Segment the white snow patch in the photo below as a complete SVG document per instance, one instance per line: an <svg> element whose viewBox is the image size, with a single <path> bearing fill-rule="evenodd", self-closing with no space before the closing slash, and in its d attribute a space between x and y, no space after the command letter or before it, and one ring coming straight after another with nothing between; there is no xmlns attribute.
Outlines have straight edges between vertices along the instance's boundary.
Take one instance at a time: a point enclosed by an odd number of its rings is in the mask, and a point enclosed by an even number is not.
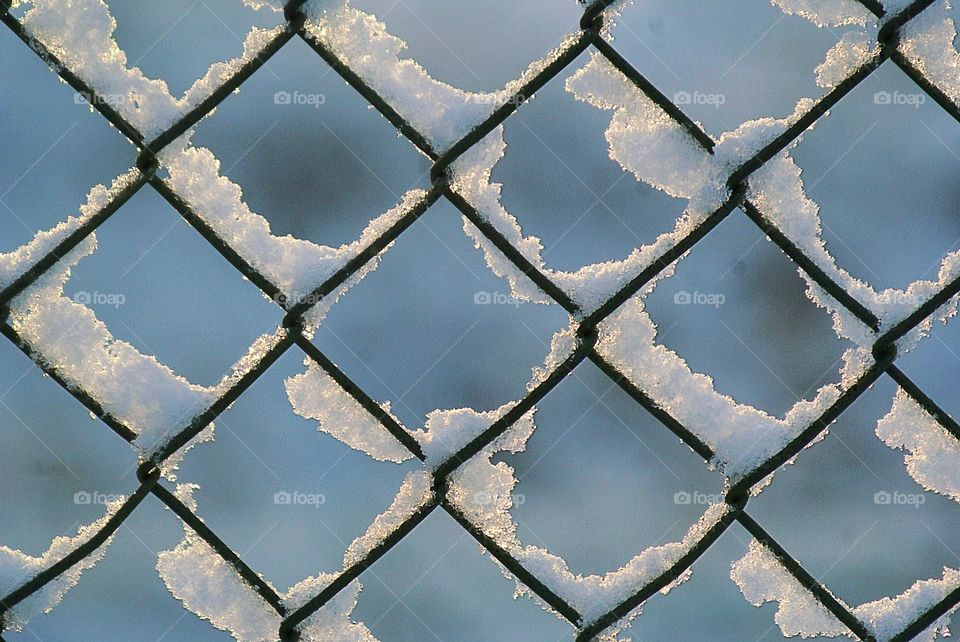
<svg viewBox="0 0 960 642"><path fill-rule="evenodd" d="M819 27L836 27L854 24L862 26L866 26L869 22L875 22L876 18L861 4L855 0L771 0L772 4L776 6L788 15L797 15L808 19Z"/></svg>
<svg viewBox="0 0 960 642"><path fill-rule="evenodd" d="M832 89L838 85L855 71L879 53L879 47L874 39L867 32L846 32L840 40L827 54L825 61L815 69L817 85L825 88Z"/></svg>
<svg viewBox="0 0 960 642"><path fill-rule="evenodd" d="M109 189L101 184L94 186L88 193L86 202L82 205L78 216L71 216L51 229L37 232L34 238L26 244L9 253L0 253L0 289L5 288L31 268L62 241L104 207L117 195L136 181L140 172L134 168L114 179Z"/></svg>
<svg viewBox="0 0 960 642"><path fill-rule="evenodd" d="M510 402L493 411L482 412L467 408L448 410L435 410L428 414L425 427L412 433L419 442L426 457L426 466L435 467L443 463L473 439L481 434L514 406L516 402ZM529 421L530 416L524 416L517 424Z"/></svg>
<svg viewBox="0 0 960 642"><path fill-rule="evenodd" d="M686 362L674 352L656 342L656 328L645 308L642 294L631 299L601 325L597 351L663 408L703 440L715 452L715 465L727 476L734 479L747 474L780 450L839 398L844 389L856 382L869 365L871 358L867 349L848 349L843 357L844 363L839 382L822 386L812 399L799 401L783 418L776 418L750 405L738 403L730 397L717 392L710 376L692 372Z"/></svg>
<svg viewBox="0 0 960 642"><path fill-rule="evenodd" d="M33 285L15 298L11 304L10 324L47 365L54 369L69 382L87 391L109 412L138 433L138 446L151 448L170 430L186 426L190 419L215 398L210 390L190 383L151 356L143 355L127 342L116 340L91 309L64 296L63 288L70 275L70 267L95 249L96 239L91 235L61 262L60 269L49 270Z"/></svg>
<svg viewBox="0 0 960 642"><path fill-rule="evenodd" d="M36 557L28 555L19 550L0 545L0 595L5 595L21 586L31 578L58 562L98 533L123 504L125 498L121 497L108 504L104 516L95 522L80 527L74 537L59 536L53 539L48 549L41 555ZM0 623L0 629L21 631L30 619L39 613L47 613L60 602L66 592L78 582L82 573L100 560L113 539L112 534L102 545L11 609Z"/></svg>
<svg viewBox="0 0 960 642"><path fill-rule="evenodd" d="M310 615L298 628L301 633L301 640L308 642L328 642L333 640L347 642L378 642L376 638L363 622L355 622L350 619L362 587L359 580L355 580L340 591L321 608ZM321 574L302 581L291 587L283 597L284 604L291 610L300 606L316 595L337 577L333 574Z"/></svg>
<svg viewBox="0 0 960 642"><path fill-rule="evenodd" d="M158 554L157 569L171 593L188 609L221 630L228 631L239 642L273 642L277 637L282 618L234 569L188 526L184 525L185 538L174 549ZM302 639L308 642L326 642L334 639L349 642L375 642L375 638L365 625L351 621L350 617L361 587L356 580L301 624ZM291 588L281 599L289 609L297 608L319 592L334 579L336 575L320 575L306 579ZM176 492L178 498L195 512L196 504L192 497L196 485L179 485Z"/></svg>
<svg viewBox="0 0 960 642"><path fill-rule="evenodd" d="M957 33L955 22L950 13L951 6L948 0L939 0L901 27L899 49L911 63L948 96L954 103L960 103L960 56L955 45Z"/></svg>
<svg viewBox="0 0 960 642"><path fill-rule="evenodd" d="M295 412L302 417L319 421L319 429L351 447L367 454L376 460L400 463L412 457L411 453L378 421L328 374L310 358L304 361L307 371L285 380L286 391ZM384 402L383 407L386 412L390 412L389 402Z"/></svg>
<svg viewBox="0 0 960 642"><path fill-rule="evenodd" d="M601 575L583 575L572 573L564 559L540 547L522 544L517 535L517 525L509 512L513 505L511 494L517 482L512 467L503 462L492 464L491 457L498 452L518 452L523 450L534 429L531 412L492 444L456 471L451 477L451 485L448 497L469 519L521 562L525 567L583 615L585 625L593 622L670 568L728 513L729 507L724 504L711 505L681 541L648 548L633 558L620 569ZM637 609L613 628L619 630L639 613ZM517 591L538 600L536 596L518 582ZM681 582L685 577L663 589L665 593Z"/></svg>
<svg viewBox="0 0 960 642"><path fill-rule="evenodd" d="M723 184L726 176L707 152L694 141L684 128L669 116L600 54L593 53L587 63L566 80L566 87L576 98L597 108L614 112L605 136L610 148L610 157L638 178L674 197L692 199L691 207L697 211L708 212L716 208L726 195Z"/></svg>
<svg viewBox="0 0 960 642"><path fill-rule="evenodd" d="M511 100L524 83L573 44L578 34L572 33L542 60L532 63L522 76L496 92L474 93L461 90L434 79L414 60L401 57L405 43L387 32L386 25L375 17L344 4L307 4L307 30L339 56L439 150L447 148L502 104ZM454 163L453 169L459 191L506 235L535 266L546 271L540 256L540 240L534 237L523 237L515 219L499 205L499 186L489 184L489 171L503 153L502 128L498 128ZM630 257L626 262L605 264L573 274L547 271L561 286L595 304L611 294L654 253L648 252L642 257ZM515 293L522 298L542 302L550 301L539 290L493 247L474 226L464 219L464 230L485 253L488 262L495 273L510 280ZM618 10L619 3L607 10L611 15Z"/></svg>
<svg viewBox="0 0 960 642"><path fill-rule="evenodd" d="M344 555L344 567L348 568L364 557L381 543L403 523L433 499L432 478L427 472L417 471L407 474L396 496L388 509L383 513L377 516L366 532L351 543Z"/></svg>
<svg viewBox="0 0 960 642"><path fill-rule="evenodd" d="M908 473L927 490L940 493L960 502L960 441L945 429L910 396L902 389L898 389L890 411L876 425L876 435L891 448L906 450L905 463Z"/></svg>
<svg viewBox="0 0 960 642"><path fill-rule="evenodd" d="M71 268L96 249L96 237L92 233L57 264L11 301L10 324L38 359L54 370L71 385L86 391L108 412L137 434L134 445L145 452L156 449L210 405L284 337L284 331L259 337L247 352L214 387L204 387L191 383L152 356L144 355L129 343L116 339L90 308L64 296L64 287L71 275ZM5 281L27 269L91 212L82 210L80 218L72 218L49 231L39 232L33 241L11 254L0 255L0 267ZM213 437L209 426L165 466L165 474L173 474L179 459L190 446ZM101 186L93 190L88 207L94 207L107 197Z"/></svg>
<svg viewBox="0 0 960 642"><path fill-rule="evenodd" d="M732 565L731 578L739 587L747 601L758 607L767 602L776 601L780 604L774 619L784 635L790 637L799 635L805 637L820 635L833 637L850 633L846 626L841 623L824 607L786 570L769 550L756 540L751 540L747 554Z"/></svg>
<svg viewBox="0 0 960 642"><path fill-rule="evenodd" d="M24 27L31 36L42 43L61 60L63 64L93 87L100 95L111 97L111 104L148 139L157 135L206 98L242 65L256 57L284 28L266 29L253 28L245 37L243 55L230 61L215 64L179 98L172 97L165 81L149 78L137 67L129 67L126 53L119 48L113 36L117 24L103 0L26 0L17 4L31 7L23 17Z"/></svg>
<svg viewBox="0 0 960 642"><path fill-rule="evenodd" d="M726 515L730 508L723 504L712 505L681 541L649 548L637 555L621 568L603 575L581 575L573 573L564 560L543 548L522 544L517 535L517 525L509 512L513 505L512 492L517 483L513 468L504 462L492 463L494 454L505 452L515 453L523 451L535 428L534 411L530 411L478 454L451 474L448 498L467 518L523 564L530 571L582 614L586 625L594 621L671 567ZM455 432L465 424L472 428L466 432L480 432L492 418L470 411L455 411L441 424L434 424L434 430ZM609 630L607 635L613 635L639 613L638 608ZM541 600L518 582L516 592L529 594L531 599ZM665 588L663 593L683 581L684 577Z"/></svg>
<svg viewBox="0 0 960 642"><path fill-rule="evenodd" d="M731 577L751 604L758 607L767 602L779 602L775 620L785 636L815 637L819 636L834 637L845 635L852 638L857 637L824 607L785 569L770 551L756 540L752 540L747 554L732 565ZM914 620L960 585L960 571L944 567L943 578L920 580L895 598L887 597L849 609L841 600L837 600L847 608L881 641L890 640ZM948 625L951 617L949 613L936 621L915 639L931 642L939 636L949 636Z"/></svg>
<svg viewBox="0 0 960 642"><path fill-rule="evenodd" d="M219 173L220 163L209 149L189 147L163 153L160 159L169 172L168 185L237 252L293 301L306 296L380 236L425 196L424 190L411 190L404 195L398 205L371 221L356 240L335 248L288 236L274 236L267 219L251 211L242 198L242 188ZM307 317L310 327L315 328L330 307L342 293L378 266L377 257L367 262L343 287L318 302Z"/></svg>
<svg viewBox="0 0 960 642"><path fill-rule="evenodd" d="M393 107L412 126L427 137L439 151L449 147L502 104L509 102L523 85L573 44L578 34L574 32L565 37L557 47L541 60L531 63L522 75L496 92L475 93L462 90L432 78L418 62L409 58L400 58L407 43L387 32L387 26L375 16L351 7L349 2L336 3L309 3L304 7L309 17L306 27L309 33L329 48Z"/></svg>
<svg viewBox="0 0 960 642"><path fill-rule="evenodd" d="M501 185L490 182L492 169L505 152L501 126L455 162L453 188L474 206L524 257L567 292L587 312L593 310L618 290L622 285L672 248L724 202L730 192L726 185L727 178L737 167L788 128L812 107L813 100L801 98L792 114L784 118L763 118L748 122L720 137L712 155L697 144L685 130L657 106L601 56L594 53L586 64L566 80L566 88L577 98L598 108L614 111L606 134L611 158L640 180L674 197L689 199L688 207L673 229L662 234L650 244L635 249L624 259L585 266L574 273L550 269L541 257L542 243L538 237L524 235L517 220L500 203ZM504 257L471 223L464 221L464 230L484 252L488 264L495 274L508 280L514 295L520 299L541 302L550 301L515 265Z"/></svg>
<svg viewBox="0 0 960 642"><path fill-rule="evenodd" d="M879 292L838 266L822 238L819 206L804 194L801 170L790 156L780 155L769 162L751 177L749 197L765 216L833 280L880 319L882 331L894 326L960 274L960 251L950 253L942 259L937 280L917 280L904 289L887 288ZM872 345L878 335L825 293L804 271L797 269L808 284L808 295L814 302L830 311L834 317L834 324L837 334L865 347ZM944 320L956 313L957 297L954 297L897 343L901 352L908 350L929 333L934 317Z"/></svg>

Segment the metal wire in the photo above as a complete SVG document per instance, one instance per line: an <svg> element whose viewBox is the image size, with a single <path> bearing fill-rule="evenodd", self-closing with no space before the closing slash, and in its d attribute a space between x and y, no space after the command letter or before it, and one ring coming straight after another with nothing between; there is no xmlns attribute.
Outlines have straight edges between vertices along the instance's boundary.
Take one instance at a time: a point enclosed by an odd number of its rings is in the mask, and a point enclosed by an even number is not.
<svg viewBox="0 0 960 642"><path fill-rule="evenodd" d="M451 474L507 430L585 360L589 360L706 461L713 459L713 450L595 350L598 325L738 208L819 286L876 333L880 331L880 319L833 280L746 197L750 175L786 147L863 80L888 61L900 67L936 103L960 123L960 107L898 51L899 30L934 1L917 0L895 15L887 16L878 0L858 0L881 21L878 52L818 101L788 129L729 174L730 195L724 204L598 307L587 313L560 287L534 265L448 183L452 163L518 110L525 100L569 67L582 52L592 47L683 128L694 142L712 155L715 141L639 72L601 34L604 12L616 0L597 0L587 6L581 18L579 37L464 137L445 150L438 150L332 51L305 29L304 0L293 0L285 6L286 28L210 95L151 141L38 41L10 13L9 0L0 0L0 20L137 147L136 179L0 292L0 331L91 412L128 443L138 434L104 409L91 394L64 380L9 324L10 303L146 186L155 190L233 266L286 312L270 349L234 381L227 391L154 451L143 456L137 471L139 486L92 538L0 599L0 622L9 610L100 547L149 494L157 498L221 556L282 617L278 640L299 640L298 626L358 577L437 508L443 509L524 585L576 628L577 641L591 640L683 574L735 521L766 547L815 598L859 639L873 640L869 627L841 603L746 512L750 489L810 444L878 378L887 375L958 440L960 426L896 366L896 342L960 292L958 277L877 338L872 349L876 363L788 445L731 485L724 499L731 510L667 570L599 618L586 622L580 613L469 519L446 497ZM296 345L421 461L426 459L417 441L303 334L304 315L322 298L334 292L416 221L430 206L442 197L454 205L497 249L560 306L579 319L577 346L567 359L495 423L434 469L433 498L353 565L343 570L323 591L295 609L288 609L276 592L162 483L160 465L205 428L288 350ZM158 153L204 118L295 36L301 39L431 161L432 189L389 228L307 296L288 302L279 287L245 260L164 180L156 176ZM960 587L911 621L893 640L910 640L960 603Z"/></svg>

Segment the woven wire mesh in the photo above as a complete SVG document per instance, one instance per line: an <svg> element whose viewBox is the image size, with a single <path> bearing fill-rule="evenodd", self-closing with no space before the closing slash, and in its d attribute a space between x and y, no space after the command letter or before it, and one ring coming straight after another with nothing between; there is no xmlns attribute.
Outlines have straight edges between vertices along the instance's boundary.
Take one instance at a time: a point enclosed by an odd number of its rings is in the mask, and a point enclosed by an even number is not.
<svg viewBox="0 0 960 642"><path fill-rule="evenodd" d="M960 121L959 107L898 50L900 30L934 1L918 0L891 17L876 0L859 1L881 21L878 52L812 106L783 132L738 167L728 177L729 198L709 216L600 305L586 312L450 185L450 165L521 108L525 100L566 69L585 51L593 48L686 131L691 140L711 154L716 142L637 70L601 34L605 12L615 0L598 0L584 8L578 37L465 136L446 149L438 149L331 50L305 30L304 0L294 0L285 7L286 28L199 104L158 135L149 140L25 29L5 1L1 6L3 23L139 148L136 179L26 270L0 293L2 333L121 438L132 443L137 433L104 409L92 394L67 381L21 338L9 321L11 301L32 285L124 205L139 189L155 190L233 266L284 309L278 341L185 428L143 458L137 471L139 486L89 540L0 599L0 617L103 545L149 494L156 497L213 548L282 618L278 639L298 640L298 627L398 543L437 508L448 513L521 583L575 627L577 640L593 639L681 576L735 521L768 548L798 582L859 639L873 639L872 631L758 524L748 512L749 491L816 439L874 382L886 374L958 440L960 426L898 368L896 343L960 291L960 278L953 279L894 326L881 330L880 319L829 276L747 198L750 175L783 150L882 64L897 65L951 117ZM582 614L474 523L447 496L452 473L503 434L583 362L589 360L707 462L715 457L711 448L596 351L598 325L699 242L728 215L741 211L819 286L878 335L873 347L874 364L786 446L730 486L724 500L731 510L670 567L599 618L585 621ZM304 316L316 302L332 294L395 240L435 202L446 198L508 259L548 296L578 320L576 348L569 357L483 432L433 469L433 497L360 559L340 572L318 595L293 609L272 588L162 482L160 467L242 395L279 357L295 346L312 359L420 461L426 458L417 440L318 349L304 334ZM243 258L157 174L159 153L204 118L293 38L301 38L405 137L432 160L431 187L424 197L306 297L289 301L278 286ZM959 587L906 624L893 640L910 640L960 603Z"/></svg>

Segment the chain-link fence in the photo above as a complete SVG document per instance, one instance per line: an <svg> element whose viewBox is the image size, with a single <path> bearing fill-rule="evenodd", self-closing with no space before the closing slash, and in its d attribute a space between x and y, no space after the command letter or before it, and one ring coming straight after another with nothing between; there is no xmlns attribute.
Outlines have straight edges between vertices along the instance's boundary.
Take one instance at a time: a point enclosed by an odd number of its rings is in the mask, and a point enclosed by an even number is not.
<svg viewBox="0 0 960 642"><path fill-rule="evenodd" d="M773 553L791 575L858 638L873 639L872 630L833 595L752 518L747 508L750 490L820 436L869 386L886 374L958 440L960 427L897 367L897 342L960 292L960 277L953 280L890 328L881 328L881 319L834 280L747 197L751 175L790 144L857 85L884 64L897 65L946 112L960 122L960 108L898 49L901 29L931 5L934 0L917 0L891 16L877 0L859 0L880 22L877 52L729 175L727 200L604 302L587 311L537 267L465 198L450 185L450 166L519 109L527 99L562 72L583 52L593 48L688 133L690 139L712 155L715 141L628 62L602 34L605 12L615 0L598 0L584 9L579 35L470 132L446 149L438 149L334 52L305 28L304 0L289 1L285 9L286 28L207 97L160 134L148 139L90 85L26 30L4 0L2 21L139 149L135 178L0 292L0 315L3 334L125 441L133 442L138 433L102 407L93 394L69 382L24 340L9 321L12 302L145 187L155 190L245 277L283 308L285 315L275 343L184 429L145 456L137 471L139 486L92 538L0 599L1 616L101 547L149 494L160 500L214 549L282 618L278 639L298 640L298 626L350 584L437 508L448 513L520 582L577 629L577 640L592 640L681 576L736 521ZM448 497L451 475L514 425L584 360L592 362L707 462L715 459L712 448L638 387L596 350L598 325L691 249L724 219L737 212L744 213L821 288L878 335L872 347L874 364L781 450L730 485L724 498L730 510L670 567L600 617L585 621L582 614L464 514ZM316 347L304 334L304 318L314 304L337 292L439 199L447 199L508 259L540 289L577 320L577 345L568 357L495 422L433 470L433 497L314 597L293 609L163 483L160 467L241 396L278 358L296 345L419 459L426 460L419 442ZM251 264L213 229L167 182L156 175L159 153L204 118L293 38L301 38L417 148L432 160L431 187L423 197L315 290L297 300L288 300L278 285ZM959 587L906 624L893 640L910 640L960 603Z"/></svg>

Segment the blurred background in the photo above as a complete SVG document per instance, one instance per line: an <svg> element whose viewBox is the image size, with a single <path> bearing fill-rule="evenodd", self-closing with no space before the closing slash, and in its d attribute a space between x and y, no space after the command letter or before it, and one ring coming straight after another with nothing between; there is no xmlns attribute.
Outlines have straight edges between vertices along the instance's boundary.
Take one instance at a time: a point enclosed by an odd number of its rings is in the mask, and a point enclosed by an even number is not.
<svg viewBox="0 0 960 642"><path fill-rule="evenodd" d="M569 322L560 307L517 303L464 234L457 210L441 200L403 235L375 271L336 304L315 337L316 344L374 399L388 402L407 428L418 429L431 409L467 407L488 411L522 396L532 368L543 363L551 336ZM429 163L304 44L295 38L198 127L192 141L213 151L252 209L269 220L274 232L335 246L354 240L369 220L396 204L408 189L428 186ZM680 540L723 480L588 362L544 399L526 453L496 457L515 468L519 538L562 555L576 573L606 573L649 546ZM200 485L194 494L205 522L281 592L308 575L339 570L344 550L389 503L412 464L379 463L322 433L292 411L282 383L304 369L302 355L293 349L216 421L216 439L188 453L178 479ZM960 127L928 99L877 105L877 92L918 95L914 84L889 62L853 91L793 149L809 194L820 206L826 242L841 266L880 289L931 277L960 240ZM826 440L806 451L751 503L751 514L818 578L851 606L893 595L960 562L960 506L926 492L920 505L875 505L875 493L923 493L904 470L903 457L874 436L875 422L889 410L895 386L884 377L833 425ZM829 316L810 302L794 265L737 211L703 241L649 297L647 306L660 331L657 340L715 379L716 389L778 416L838 377L839 357L849 345L835 336ZM113 333L198 384L214 385L257 336L276 327L282 314L154 193L145 188L97 232L99 250L74 268L66 293L123 294L123 304L91 306ZM820 96L813 71L847 29L821 29L762 0L643 0L627 6L611 31L616 48L669 97L690 96L684 109L715 137L751 118L790 115L798 98ZM505 123L506 154L492 173L525 233L541 237L549 266L566 270L621 257L671 228L685 204L639 182L610 159L603 135L611 115L574 100L562 82L588 59L583 55ZM0 543L39 556L51 540L103 515L102 499L135 489L135 453L6 341L0 348ZM0 34L0 253L9 252L78 210L92 184L109 182L134 163L134 149L6 29ZM526 598L514 599L514 585L449 516L438 510L360 578L364 587L353 615L383 641L568 640L573 629ZM583 7L572 0L445 2L441 0L358 0L352 5L378 15L434 77L469 90L495 90L517 76L577 25ZM178 519L150 497L121 528L101 563L87 571L58 607L7 640L230 640L175 601L155 571L156 553L175 547L184 534ZM279 15L226 0L108 1L128 61L180 94L212 63L238 55L250 27L277 25ZM750 537L735 525L694 565L691 579L670 593L650 599L628 633L635 640L776 640L775 605L752 608L729 578L730 564L744 554ZM952 416L960 418L957 323L941 328L899 363ZM276 505L275 492L322 495L319 505ZM677 305L677 293L712 295L717 305ZM277 91L317 96L310 104L275 104Z"/></svg>

